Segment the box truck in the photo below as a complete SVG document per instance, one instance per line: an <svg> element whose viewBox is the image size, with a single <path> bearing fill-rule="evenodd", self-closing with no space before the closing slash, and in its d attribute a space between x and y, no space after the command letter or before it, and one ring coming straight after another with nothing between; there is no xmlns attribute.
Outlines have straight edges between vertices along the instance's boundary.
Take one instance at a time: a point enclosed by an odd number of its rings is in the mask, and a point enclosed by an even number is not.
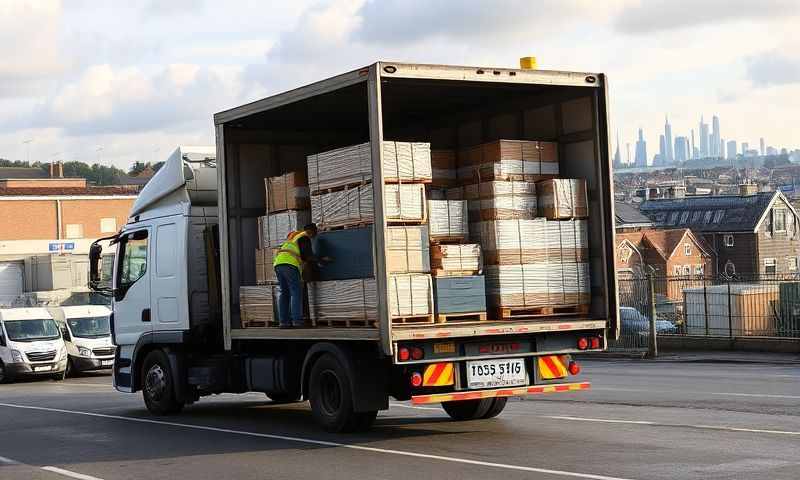
<svg viewBox="0 0 800 480"><path fill-rule="evenodd" d="M614 269L614 222L607 119L607 82L604 74L379 62L214 115L216 149L180 147L141 192L131 211L129 221L111 240L116 255L112 287L106 291L113 296L112 333L117 349L113 369L114 385L119 392L142 392L145 405L154 414L173 414L204 396L226 392L263 392L276 402L309 400L313 416L326 430L338 432L369 428L378 411L388 409L389 397L418 404L439 403L455 421L498 416L511 396L582 390L591 386L579 377L579 367L569 356L575 352L601 351L617 332L617 302ZM389 311L384 174L382 140L422 142L453 150L500 139L557 141L561 175L587 181L590 294L588 308L577 313L500 318L463 322L394 324ZM365 143L370 143L373 210L372 246L377 315L375 324L284 329L244 322L239 303L239 287L254 285L259 216L265 215L264 178L305 168L307 155ZM98 287L102 247L92 246L90 265L92 282ZM444 382L426 382L434 371Z"/></svg>

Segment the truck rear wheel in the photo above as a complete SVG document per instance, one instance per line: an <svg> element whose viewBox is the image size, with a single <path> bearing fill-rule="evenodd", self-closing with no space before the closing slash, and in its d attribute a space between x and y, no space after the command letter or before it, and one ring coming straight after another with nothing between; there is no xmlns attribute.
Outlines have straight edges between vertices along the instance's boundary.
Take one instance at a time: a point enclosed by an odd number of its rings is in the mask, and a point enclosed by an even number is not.
<svg viewBox="0 0 800 480"><path fill-rule="evenodd" d="M499 415L504 409L507 403L508 397L495 397L492 404L486 414L482 418L486 419L493 418Z"/></svg>
<svg viewBox="0 0 800 480"><path fill-rule="evenodd" d="M182 410L184 403L177 400L175 395L174 380L168 358L162 350L154 350L148 354L144 361L142 372L142 389L145 405L150 412L156 415L164 415L177 413Z"/></svg>
<svg viewBox="0 0 800 480"><path fill-rule="evenodd" d="M486 398L488 399L467 400L461 401L443 402L442 406L446 413L454 420L459 421L474 420L488 417L485 416L490 413L490 411L494 405L494 398Z"/></svg>
<svg viewBox="0 0 800 480"><path fill-rule="evenodd" d="M363 412L355 412L353 408L354 403L349 375L347 371L332 354L323 354L314 364L310 373L309 394L310 403L315 420L327 431L335 433L365 430L371 426L377 415L377 411Z"/></svg>

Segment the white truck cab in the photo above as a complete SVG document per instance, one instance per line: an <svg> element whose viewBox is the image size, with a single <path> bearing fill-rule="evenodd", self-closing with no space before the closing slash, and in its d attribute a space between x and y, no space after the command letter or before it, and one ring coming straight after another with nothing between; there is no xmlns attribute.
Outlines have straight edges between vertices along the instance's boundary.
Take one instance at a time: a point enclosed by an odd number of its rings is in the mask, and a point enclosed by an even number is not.
<svg viewBox="0 0 800 480"><path fill-rule="evenodd" d="M8 308L0 310L0 383L26 376L48 376L57 380L64 379L67 362L67 353L66 346L56 322L46 308Z"/></svg>
<svg viewBox="0 0 800 480"><path fill-rule="evenodd" d="M64 306L47 308L59 325L68 353L67 376L79 372L111 368L113 364L115 348L112 343L110 327L110 317L111 311L108 307L100 305L82 305L78 306Z"/></svg>

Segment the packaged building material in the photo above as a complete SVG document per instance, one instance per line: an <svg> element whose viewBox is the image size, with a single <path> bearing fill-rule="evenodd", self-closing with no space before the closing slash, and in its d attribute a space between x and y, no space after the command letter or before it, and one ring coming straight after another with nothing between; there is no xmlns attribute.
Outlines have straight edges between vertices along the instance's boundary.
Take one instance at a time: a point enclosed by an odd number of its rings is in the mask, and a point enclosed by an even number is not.
<svg viewBox="0 0 800 480"><path fill-rule="evenodd" d="M430 234L431 240L441 240L462 241L468 237L468 219L467 202L462 200L428 200L428 210Z"/></svg>
<svg viewBox="0 0 800 480"><path fill-rule="evenodd" d="M486 291L489 304L493 307L526 307L584 305L590 302L589 268L587 263L539 263L508 265L485 265Z"/></svg>
<svg viewBox="0 0 800 480"><path fill-rule="evenodd" d="M369 279L355 279L311 282L307 284L308 288L310 317L315 324L326 323L334 325L342 321L348 326L360 321L362 325L373 324L378 319L377 306L377 290L374 277Z"/></svg>
<svg viewBox="0 0 800 480"><path fill-rule="evenodd" d="M537 215L537 197L536 186L535 182L519 181L486 181L465 185L460 191L449 189L448 194L454 196L460 196L469 202L470 221L512 219L534 219Z"/></svg>
<svg viewBox="0 0 800 480"><path fill-rule="evenodd" d="M324 281L363 278L369 278L374 276L373 252L373 226L369 225L364 227L320 232L312 241L314 252L318 257L330 257L333 261L313 270L317 272L308 279Z"/></svg>
<svg viewBox="0 0 800 480"><path fill-rule="evenodd" d="M430 144L418 142L405 142L383 141L383 170L384 180L388 182L421 182L430 183L432 179L432 162Z"/></svg>
<svg viewBox="0 0 800 480"><path fill-rule="evenodd" d="M458 178L466 180L474 179L487 180L495 179L514 180L536 180L550 176L555 176L559 174L557 144L553 142L547 142L516 140L498 140L493 142L464 149L458 152Z"/></svg>
<svg viewBox="0 0 800 480"><path fill-rule="evenodd" d="M391 273L430 273L430 259L428 226L391 226L387 227L385 240L387 260L387 270Z"/></svg>
<svg viewBox="0 0 800 480"><path fill-rule="evenodd" d="M433 320L432 316L434 312L432 278L429 274L391 274L389 278L388 291L389 289L389 309L391 317L405 317L431 315L431 321Z"/></svg>
<svg viewBox="0 0 800 480"><path fill-rule="evenodd" d="M273 266L273 261L278 249L267 249L255 248L255 260L256 282L258 285L262 285L270 283L277 282L277 280Z"/></svg>
<svg viewBox="0 0 800 480"><path fill-rule="evenodd" d="M457 171L456 152L453 150L431 150L432 185L446 187L455 184L457 180Z"/></svg>
<svg viewBox="0 0 800 480"><path fill-rule="evenodd" d="M478 274L482 269L482 264L481 249L479 244L435 244L431 246L431 271L434 276L442 276L464 274L465 272Z"/></svg>
<svg viewBox="0 0 800 480"><path fill-rule="evenodd" d="M307 157L308 183L312 193L320 191L344 186L370 182L372 178L371 145L367 143L345 147L312 155ZM387 181L414 182L430 182L432 177L430 143L418 143L383 141L382 148L384 177Z"/></svg>
<svg viewBox="0 0 800 480"><path fill-rule="evenodd" d="M319 228L322 229L371 223L374 221L373 198L373 184L365 184L334 191L311 195L311 206L312 218Z"/></svg>
<svg viewBox="0 0 800 480"><path fill-rule="evenodd" d="M575 219L573 220L563 220L547 221L546 242L547 256L548 262L554 262L558 261L567 262L575 262L579 263L588 261L589 255L588 222L584 219Z"/></svg>
<svg viewBox="0 0 800 480"><path fill-rule="evenodd" d="M582 179L566 179L558 178L538 182L539 206L540 215L549 219L588 218L588 201L586 180Z"/></svg>
<svg viewBox="0 0 800 480"><path fill-rule="evenodd" d="M500 220L486 221L471 225L472 238L482 244L484 263L499 265L521 264L552 261L561 261L584 262L588 257L588 225L586 219L553 221L540 218L530 220Z"/></svg>
<svg viewBox="0 0 800 480"><path fill-rule="evenodd" d="M280 287L277 285L272 285L245 286L241 286L239 290L240 318L242 328L263 326L277 325L277 297Z"/></svg>
<svg viewBox="0 0 800 480"><path fill-rule="evenodd" d="M484 277L480 275L473 276L449 277L440 277L434 278L435 305L437 314L460 313L478 313L486 311L486 297Z"/></svg>
<svg viewBox="0 0 800 480"><path fill-rule="evenodd" d="M289 233L301 229L306 225L311 222L311 213L307 210L287 210L287 211L271 214L258 218L259 244L260 248L277 248L286 240Z"/></svg>
<svg viewBox="0 0 800 480"><path fill-rule="evenodd" d="M412 184L388 184L384 185L384 213L387 222L405 222L422 223L427 220L425 188L425 184L416 183Z"/></svg>
<svg viewBox="0 0 800 480"><path fill-rule="evenodd" d="M306 170L287 173L279 176L265 178L265 184L267 204L267 212L271 213L278 212L285 210L306 210L310 208L309 197L309 191Z"/></svg>

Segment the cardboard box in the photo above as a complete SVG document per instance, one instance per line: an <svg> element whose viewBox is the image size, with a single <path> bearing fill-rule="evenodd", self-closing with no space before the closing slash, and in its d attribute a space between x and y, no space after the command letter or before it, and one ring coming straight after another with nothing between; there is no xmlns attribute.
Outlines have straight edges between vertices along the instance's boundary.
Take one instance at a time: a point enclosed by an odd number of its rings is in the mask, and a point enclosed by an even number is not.
<svg viewBox="0 0 800 480"><path fill-rule="evenodd" d="M491 142L463 149L458 152L458 178L465 180L524 180L533 181L558 175L558 143L521 140L498 140Z"/></svg>
<svg viewBox="0 0 800 480"><path fill-rule="evenodd" d="M386 246L387 266L388 273L430 273L430 258L428 226L391 226L386 229L385 242Z"/></svg>
<svg viewBox="0 0 800 480"><path fill-rule="evenodd" d="M274 177L265 178L265 186L267 203L266 207L268 213L273 213L288 210L306 210L310 208L309 191L307 177L307 172L303 170L288 173Z"/></svg>
<svg viewBox="0 0 800 480"><path fill-rule="evenodd" d="M569 179L557 178L538 182L537 186L539 199L538 203L540 216L551 219L588 218L588 202L587 185L585 179Z"/></svg>
<svg viewBox="0 0 800 480"><path fill-rule="evenodd" d="M434 276L446 276L449 274L462 274L466 272L480 273L482 269L482 258L480 244L444 244L444 245L431 245L431 271Z"/></svg>

